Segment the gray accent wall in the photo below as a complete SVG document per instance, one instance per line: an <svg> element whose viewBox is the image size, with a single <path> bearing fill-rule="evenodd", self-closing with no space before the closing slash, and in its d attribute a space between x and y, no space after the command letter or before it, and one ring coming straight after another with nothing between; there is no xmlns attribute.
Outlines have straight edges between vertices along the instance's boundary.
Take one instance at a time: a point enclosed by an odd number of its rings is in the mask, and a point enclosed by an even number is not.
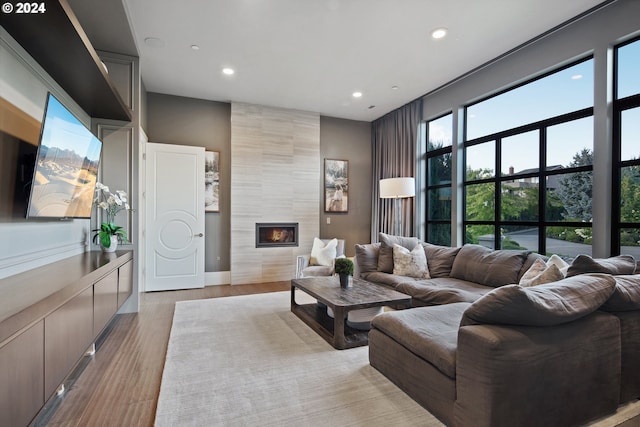
<svg viewBox="0 0 640 427"><path fill-rule="evenodd" d="M146 106L147 125L145 129L149 142L203 147L207 150L220 152L220 213L207 212L205 218L205 272L230 271L230 193L231 161L230 154L231 132L231 104L148 92Z"/></svg>
<svg viewBox="0 0 640 427"><path fill-rule="evenodd" d="M320 204L320 237L325 238L338 238L345 239L345 252L347 256L355 256L354 246L358 243L370 243L370 237L372 197L372 162L371 139L371 123L328 117L320 117L320 142L321 170L323 170L324 159L337 159L349 161L349 178L348 209L347 213L324 212L324 203ZM320 183L321 194L324 194L324 183L321 178ZM331 220L329 225L326 220Z"/></svg>

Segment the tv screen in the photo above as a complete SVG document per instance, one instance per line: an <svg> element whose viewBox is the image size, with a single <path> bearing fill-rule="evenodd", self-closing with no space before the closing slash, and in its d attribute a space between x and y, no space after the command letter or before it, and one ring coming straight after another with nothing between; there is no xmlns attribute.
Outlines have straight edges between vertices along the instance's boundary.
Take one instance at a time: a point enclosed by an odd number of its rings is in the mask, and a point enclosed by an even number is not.
<svg viewBox="0 0 640 427"><path fill-rule="evenodd" d="M27 218L90 218L102 146L102 142L97 138L66 108L49 92L42 124L27 212Z"/></svg>

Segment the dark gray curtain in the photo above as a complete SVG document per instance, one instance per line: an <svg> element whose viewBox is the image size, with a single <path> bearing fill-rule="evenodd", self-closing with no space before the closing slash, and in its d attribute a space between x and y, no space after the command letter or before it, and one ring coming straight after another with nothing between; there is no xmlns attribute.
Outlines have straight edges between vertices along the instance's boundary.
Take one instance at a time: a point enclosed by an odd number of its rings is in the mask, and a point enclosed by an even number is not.
<svg viewBox="0 0 640 427"><path fill-rule="evenodd" d="M378 231L393 234L394 226L394 205L399 207L399 215L402 225L401 234L405 236L414 236L416 228L415 219L415 198L408 198L400 199L400 203L396 205L393 199L379 199L379 179L399 177L416 177L416 155L419 142L419 125L422 119L422 100L418 99L372 122L372 162L373 166L372 183L373 192L372 197L372 219L371 242L378 242Z"/></svg>

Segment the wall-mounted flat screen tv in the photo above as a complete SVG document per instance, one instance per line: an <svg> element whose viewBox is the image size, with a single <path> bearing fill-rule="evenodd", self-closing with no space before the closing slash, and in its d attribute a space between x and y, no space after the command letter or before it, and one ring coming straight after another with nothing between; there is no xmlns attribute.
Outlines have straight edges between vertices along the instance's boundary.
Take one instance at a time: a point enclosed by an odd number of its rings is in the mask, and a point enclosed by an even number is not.
<svg viewBox="0 0 640 427"><path fill-rule="evenodd" d="M49 92L42 125L26 218L57 218L61 219L82 218L90 218L102 146L102 142L73 114Z"/></svg>

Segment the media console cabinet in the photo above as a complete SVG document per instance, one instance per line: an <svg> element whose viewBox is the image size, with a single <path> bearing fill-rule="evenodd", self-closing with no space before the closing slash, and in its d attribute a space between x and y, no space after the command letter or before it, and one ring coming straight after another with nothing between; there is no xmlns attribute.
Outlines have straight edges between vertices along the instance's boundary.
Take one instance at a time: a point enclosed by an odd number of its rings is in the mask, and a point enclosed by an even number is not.
<svg viewBox="0 0 640 427"><path fill-rule="evenodd" d="M118 251L111 254L91 251L0 280L0 425L22 426L30 423L47 401L61 386L65 379L94 343L97 338L132 292L133 284L133 251Z"/></svg>

